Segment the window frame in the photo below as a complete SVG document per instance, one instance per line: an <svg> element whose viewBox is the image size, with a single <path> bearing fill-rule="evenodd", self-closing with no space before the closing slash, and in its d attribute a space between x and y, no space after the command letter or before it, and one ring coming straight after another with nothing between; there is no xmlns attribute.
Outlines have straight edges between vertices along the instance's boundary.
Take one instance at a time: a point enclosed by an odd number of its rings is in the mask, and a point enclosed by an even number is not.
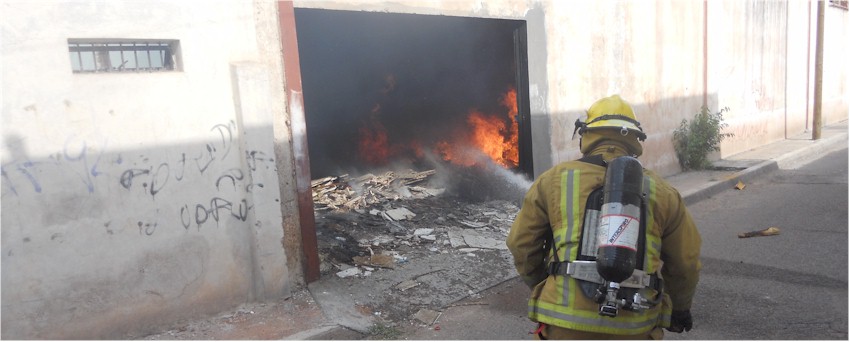
<svg viewBox="0 0 850 342"><path fill-rule="evenodd" d="M846 0L829 0L830 7L834 7L845 10L845 11L850 10L850 1Z"/></svg>
<svg viewBox="0 0 850 342"><path fill-rule="evenodd" d="M179 40L171 39L119 39L97 38L93 39L75 38L69 38L67 42L72 73L78 74L93 73L129 73L182 71Z"/></svg>

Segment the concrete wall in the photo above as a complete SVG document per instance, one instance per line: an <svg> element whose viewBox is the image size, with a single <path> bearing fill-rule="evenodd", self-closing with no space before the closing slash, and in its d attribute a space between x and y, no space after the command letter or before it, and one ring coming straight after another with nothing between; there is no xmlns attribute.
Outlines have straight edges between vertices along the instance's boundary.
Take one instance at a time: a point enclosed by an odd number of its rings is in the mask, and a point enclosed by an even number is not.
<svg viewBox="0 0 850 342"><path fill-rule="evenodd" d="M732 110L724 116L735 136L724 143L723 153L739 152L759 145L762 140L772 141L784 138L785 116L785 42L786 2L764 1L720 1L708 3L708 18L709 40L708 49L709 91L718 95L716 101L709 104L711 108L728 107Z"/></svg>
<svg viewBox="0 0 850 342"><path fill-rule="evenodd" d="M823 77L823 110L824 124L828 124L846 120L850 114L850 65L847 61L850 54L850 42L847 38L850 34L850 11L831 6L827 3L825 10ZM816 6L812 3L812 12L816 14ZM812 40L814 46L814 36ZM812 23L816 22L813 18ZM814 71L811 76L814 77Z"/></svg>
<svg viewBox="0 0 850 342"><path fill-rule="evenodd" d="M581 2L546 2L546 19L549 59L549 95L553 162L567 161L580 156L578 138L571 139L575 120L584 115L586 110L596 99L617 93L633 104L637 116L648 136L644 146L644 155L640 158L645 166L666 174L677 172L678 166L670 140L680 121L702 104L702 19L701 2L675 1L647 2L613 1Z"/></svg>
<svg viewBox="0 0 850 342"><path fill-rule="evenodd" d="M2 45L2 339L113 339L153 331L178 319L216 313L248 301L287 296L300 271L290 269L282 243L284 225L297 226L297 220L281 213L294 212L294 195L289 178L277 178L294 172L286 155L276 159L275 142L272 120L285 120L276 4L272 2L219 1L213 2L136 1L84 2L2 1ZM159 38L180 40L183 70L173 72L72 74L67 38Z"/></svg>
<svg viewBox="0 0 850 342"><path fill-rule="evenodd" d="M745 151L770 142L791 137L811 130L814 100L814 91L817 8L817 2L797 1L729 1L708 1L708 92L716 95L716 100L708 103L713 109L729 107L731 111L724 116L730 126L727 131L736 135L721 144L721 155L726 156ZM826 11L824 49L823 114L824 124L834 123L848 118L847 55L848 12L827 5Z"/></svg>
<svg viewBox="0 0 850 342"><path fill-rule="evenodd" d="M811 128L814 80L816 4L803 1L673 1L645 2L616 1L576 2L543 2L546 24L548 68L551 151L553 163L578 158L578 139L571 140L574 122L595 99L617 92L631 102L648 136L641 159L644 165L666 176L680 171L671 141L673 132L683 119L691 119L705 103L714 112L726 106L731 110L725 114L727 131L736 135L724 141L715 158L731 155L774 141L802 133ZM847 11L827 7L825 41L823 115L825 125L848 119L847 50L848 17Z"/></svg>

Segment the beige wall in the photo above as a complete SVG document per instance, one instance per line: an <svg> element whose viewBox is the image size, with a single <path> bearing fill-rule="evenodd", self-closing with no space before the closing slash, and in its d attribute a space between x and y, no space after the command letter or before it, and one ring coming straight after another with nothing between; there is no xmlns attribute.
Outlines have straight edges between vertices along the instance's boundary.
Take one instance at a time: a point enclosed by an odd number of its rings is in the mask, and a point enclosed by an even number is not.
<svg viewBox="0 0 850 342"><path fill-rule="evenodd" d="M121 338L154 330L175 320L216 312L247 301L282 297L303 282L297 240L283 233L299 230L291 146L291 128L284 95L277 4L271 1L157 2L122 1L54 2L3 0L0 4L2 88L2 286L3 339ZM578 157L578 139L572 140L573 123L595 99L617 93L630 101L649 136L641 162L667 176L680 171L670 140L680 121L697 113L705 98L713 109L729 106L728 123L736 137L723 143L720 155L730 155L805 130L813 99L814 13L807 2L662 0L650 2L616 1L295 1L295 7L526 20L528 33L529 89L536 175L558 162ZM95 38L163 38L180 40L184 69L175 73L71 74L67 38ZM848 119L847 12L828 7L824 76L824 115L826 124Z"/></svg>
<svg viewBox="0 0 850 342"><path fill-rule="evenodd" d="M669 174L678 168L670 140L673 130L688 113L682 109L698 108L702 101L702 18L700 2L675 1L638 2L605 1L589 2L547 2L547 30L549 45L550 108L552 119L552 151L554 163L579 158L579 139L571 140L575 122L596 99L618 93L633 105L637 116L648 136L641 159L645 166Z"/></svg>
<svg viewBox="0 0 850 342"><path fill-rule="evenodd" d="M850 34L850 12L827 5L825 9L824 31L823 92L824 106L823 111L824 123L828 124L846 120L850 111L850 73L847 60L850 55L850 43L847 38ZM812 12L817 12L814 3Z"/></svg>
<svg viewBox="0 0 850 342"><path fill-rule="evenodd" d="M121 338L158 328L178 319L219 312L247 301L288 295L296 277L289 272L283 247L283 224L298 225L292 218L282 219L282 212L294 212L294 196L285 191L290 179L278 180L278 174L293 174L286 160L275 161L272 119L284 116L276 3L227 2L51 1L4 1L0 3L2 58L2 338L7 339L82 339ZM180 40L183 68L182 72L72 74L67 38L155 38Z"/></svg>
<svg viewBox="0 0 850 342"><path fill-rule="evenodd" d="M709 104L714 108L729 107L731 110L726 117L730 132L736 135L724 141L721 147L721 156L729 156L767 143L812 131L814 97L817 3L804 1L730 1L709 2L709 93L717 95L717 101ZM847 35L848 11L827 6L825 23L823 89L823 123L828 124L846 120L848 115L847 64Z"/></svg>
<svg viewBox="0 0 850 342"><path fill-rule="evenodd" d="M736 135L724 142L722 153L727 154L743 151L759 145L761 141L773 141L784 138L785 78L785 15L787 3L770 1L720 1L709 3L708 13L709 21L709 92L717 94L717 101L709 105L714 108L729 107L731 111L725 117L730 127L728 131Z"/></svg>

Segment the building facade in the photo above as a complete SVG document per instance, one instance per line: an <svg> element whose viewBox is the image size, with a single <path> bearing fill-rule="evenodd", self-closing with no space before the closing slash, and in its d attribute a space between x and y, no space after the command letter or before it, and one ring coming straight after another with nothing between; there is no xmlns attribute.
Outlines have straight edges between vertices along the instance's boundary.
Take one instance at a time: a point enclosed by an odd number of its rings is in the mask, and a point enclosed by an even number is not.
<svg viewBox="0 0 850 342"><path fill-rule="evenodd" d="M667 176L680 171L671 140L675 129L704 105L715 111L728 106L727 131L736 134L722 143L719 158L811 130L814 98L816 3L807 1L658 1L654 2L470 1L283 1L1 1L0 6L2 89L2 339L106 339L149 333L176 320L216 313L246 302L283 298L318 276L310 190L310 151L307 142L311 103L335 100L334 93L316 99L308 82L318 71L304 67L308 62L298 55L308 41L298 31L308 13L403 14L426 18L455 18L506 29L517 96L526 172L535 176L556 163L578 157L578 139L572 139L574 122L595 99L617 93L632 103L648 137L641 162ZM824 124L847 120L850 97L847 79L848 15L845 7L826 5L822 94ZM395 76L378 75L389 90L407 86L400 70L391 70ZM447 33L436 38L437 44L455 39ZM355 60L355 54L342 51L343 60ZM339 83L355 76L339 74ZM400 27L384 27L387 32L402 31ZM417 63L441 59L436 54ZM321 47L324 38L311 41Z"/></svg>

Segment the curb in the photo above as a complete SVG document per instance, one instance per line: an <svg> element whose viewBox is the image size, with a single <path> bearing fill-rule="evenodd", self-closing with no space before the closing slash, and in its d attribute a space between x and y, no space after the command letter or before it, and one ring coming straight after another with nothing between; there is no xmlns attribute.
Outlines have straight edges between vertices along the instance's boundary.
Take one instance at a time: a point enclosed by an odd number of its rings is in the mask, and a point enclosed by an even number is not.
<svg viewBox="0 0 850 342"><path fill-rule="evenodd" d="M282 338L282 340L359 340L364 338L366 334L353 330L337 324L329 323Z"/></svg>
<svg viewBox="0 0 850 342"><path fill-rule="evenodd" d="M825 138L815 141L808 147L793 151L776 158L779 169L785 169L798 167L807 164L824 156L830 153L841 149L844 145L838 142L848 141L848 133L844 132L830 137Z"/></svg>
<svg viewBox="0 0 850 342"><path fill-rule="evenodd" d="M848 140L848 134L845 132L829 137L820 139L803 148L799 148L795 150L774 158L764 161L728 176L721 180L707 183L703 186L697 189L682 194L686 205L690 205L718 194L723 191L730 189L739 181L748 182L757 177L779 169L784 169L793 168L807 164L827 154L838 150L847 145L837 143Z"/></svg>

